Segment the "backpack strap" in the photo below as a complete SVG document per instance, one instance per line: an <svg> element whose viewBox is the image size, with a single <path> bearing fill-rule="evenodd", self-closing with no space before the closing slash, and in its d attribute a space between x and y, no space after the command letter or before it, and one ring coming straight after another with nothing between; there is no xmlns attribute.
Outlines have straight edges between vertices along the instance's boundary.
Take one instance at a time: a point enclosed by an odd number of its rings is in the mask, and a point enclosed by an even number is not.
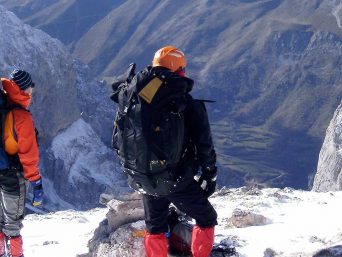
<svg viewBox="0 0 342 257"><path fill-rule="evenodd" d="M164 81L162 80L157 76L155 76L138 94L140 97L148 103L150 104L152 101L155 95Z"/></svg>
<svg viewBox="0 0 342 257"><path fill-rule="evenodd" d="M135 63L131 63L127 69L122 75L118 76L112 84L113 93L112 94L110 97L114 102L118 103L118 95L122 88L124 88L129 83L130 83L133 78L135 74L135 69L136 65Z"/></svg>
<svg viewBox="0 0 342 257"><path fill-rule="evenodd" d="M4 148L5 143L4 142L4 138L5 122L7 110L1 109L0 113L1 112L0 116L1 114L1 129L0 134L1 132L0 148Z"/></svg>
<svg viewBox="0 0 342 257"><path fill-rule="evenodd" d="M5 151L5 145L4 134L5 126L6 114L8 113L8 109L6 105L7 101L6 95L2 89L0 89L0 123L1 121L0 128L0 151L1 165L1 169L6 169L8 168L10 164L9 163L8 156Z"/></svg>
<svg viewBox="0 0 342 257"><path fill-rule="evenodd" d="M7 106L7 113L11 112L12 117L13 116L12 120L13 118L13 122L14 120L13 112L10 111L15 110L22 110L31 114L30 110L27 109L20 105L16 104L11 104L11 106L10 104L8 108ZM16 132L14 129L14 124L12 124L13 128L13 136L15 140L18 140ZM38 137L37 139L38 131L35 129L37 128L34 128L35 130L37 142L38 144Z"/></svg>
<svg viewBox="0 0 342 257"><path fill-rule="evenodd" d="M0 89L0 103L1 127L0 136L1 134L0 147L3 148L4 148L4 131L6 115L9 110L8 109L6 106L7 101L6 94L3 90L4 89Z"/></svg>
<svg viewBox="0 0 342 257"><path fill-rule="evenodd" d="M23 110L30 113L30 110L29 110L22 106L18 104L14 103L7 105L6 109L9 111L10 111L14 109Z"/></svg>
<svg viewBox="0 0 342 257"><path fill-rule="evenodd" d="M157 74L153 74L153 78L139 91L138 96L144 100L147 104L151 104L151 101L152 103L154 97L164 82ZM150 147L152 151L157 157L160 160L166 160L166 156L164 152L160 149L158 148L150 134L151 133L146 133L146 140L148 143L148 147ZM160 111L160 110L151 109L151 114L152 114L150 118L151 118L155 115L152 113ZM144 72L148 72L148 68L144 70L146 71Z"/></svg>
<svg viewBox="0 0 342 257"><path fill-rule="evenodd" d="M217 101L213 100L201 99L193 99L196 101L204 103L214 103Z"/></svg>

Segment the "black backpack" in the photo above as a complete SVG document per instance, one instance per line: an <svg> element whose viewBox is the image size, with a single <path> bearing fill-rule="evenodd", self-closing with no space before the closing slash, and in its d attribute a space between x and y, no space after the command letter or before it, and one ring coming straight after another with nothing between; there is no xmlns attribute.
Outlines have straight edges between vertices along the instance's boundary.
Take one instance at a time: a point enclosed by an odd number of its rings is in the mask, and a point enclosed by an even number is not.
<svg viewBox="0 0 342 257"><path fill-rule="evenodd" d="M174 186L176 178L175 171L184 151L184 111L187 101L187 93L192 89L192 80L177 76L173 73L165 69L148 67L137 74L134 74L135 64L131 64L125 74L120 77L112 85L114 92L112 96L112 100L118 103L118 109L114 124L112 143L120 158L125 172L128 176L129 183L132 188L142 193L161 196L169 194Z"/></svg>
<svg viewBox="0 0 342 257"><path fill-rule="evenodd" d="M176 208L174 206L170 206L168 212L167 221L169 229L168 236L168 240L169 252L177 256L191 256L192 233L194 225L191 217L180 211ZM236 251L235 247L236 243L228 237L228 238L220 241L220 243L214 243L210 257L226 257L230 256L235 257L240 255Z"/></svg>
<svg viewBox="0 0 342 257"><path fill-rule="evenodd" d="M5 123L6 115L9 111L9 110L6 105L6 95L2 89L0 89L0 135L1 136L0 143L0 170L8 169L10 164L6 153L4 147L4 135Z"/></svg>

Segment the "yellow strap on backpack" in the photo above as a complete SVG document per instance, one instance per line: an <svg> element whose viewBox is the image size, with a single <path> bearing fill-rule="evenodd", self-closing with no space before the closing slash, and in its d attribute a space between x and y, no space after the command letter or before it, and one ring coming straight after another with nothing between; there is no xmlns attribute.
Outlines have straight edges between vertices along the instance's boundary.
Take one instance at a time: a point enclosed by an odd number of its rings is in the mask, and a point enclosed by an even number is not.
<svg viewBox="0 0 342 257"><path fill-rule="evenodd" d="M152 101L155 95L163 83L163 81L157 77L155 77L137 94L142 98L148 103L150 104Z"/></svg>

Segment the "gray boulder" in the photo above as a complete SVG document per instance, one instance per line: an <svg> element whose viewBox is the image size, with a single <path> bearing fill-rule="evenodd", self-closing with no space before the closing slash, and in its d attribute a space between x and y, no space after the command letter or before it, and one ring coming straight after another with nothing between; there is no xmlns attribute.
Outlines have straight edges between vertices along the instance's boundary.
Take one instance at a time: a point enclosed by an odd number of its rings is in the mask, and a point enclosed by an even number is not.
<svg viewBox="0 0 342 257"><path fill-rule="evenodd" d="M142 207L141 196L135 193L126 197L121 197L120 200L112 198L107 195L102 197L102 201L105 202L109 210L106 216L107 219L103 221L95 231L93 237L88 244L89 250L88 257L105 256L145 256L143 244L143 236L145 232L145 225L143 221L144 217L144 211Z"/></svg>
<svg viewBox="0 0 342 257"><path fill-rule="evenodd" d="M235 209L232 214L232 216L228 219L229 225L229 226L237 228L242 228L252 226L260 226L265 225L270 223L270 220L262 215L254 213L250 211Z"/></svg>
<svg viewBox="0 0 342 257"><path fill-rule="evenodd" d="M335 246L321 250L315 254L314 253L313 257L342 257L342 245L337 245Z"/></svg>

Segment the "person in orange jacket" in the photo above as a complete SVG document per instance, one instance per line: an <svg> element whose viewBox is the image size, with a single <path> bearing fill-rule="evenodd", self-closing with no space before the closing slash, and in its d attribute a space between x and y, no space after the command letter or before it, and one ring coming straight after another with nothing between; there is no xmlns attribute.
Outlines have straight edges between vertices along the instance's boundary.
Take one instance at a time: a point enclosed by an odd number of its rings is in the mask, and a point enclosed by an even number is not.
<svg viewBox="0 0 342 257"><path fill-rule="evenodd" d="M26 180L30 182L33 189L33 198L32 205L37 206L42 205L43 195L42 181L38 167L39 161L39 153L35 127L31 114L28 108L31 102L34 84L29 73L23 70L16 69L11 74L9 79L1 78L4 93L5 93L8 112L5 117L3 132L2 146L4 153L3 158L7 157L8 165L0 167L0 256L6 256L6 244L9 256L16 257L23 257L23 242L20 233L24 216L26 189Z"/></svg>

